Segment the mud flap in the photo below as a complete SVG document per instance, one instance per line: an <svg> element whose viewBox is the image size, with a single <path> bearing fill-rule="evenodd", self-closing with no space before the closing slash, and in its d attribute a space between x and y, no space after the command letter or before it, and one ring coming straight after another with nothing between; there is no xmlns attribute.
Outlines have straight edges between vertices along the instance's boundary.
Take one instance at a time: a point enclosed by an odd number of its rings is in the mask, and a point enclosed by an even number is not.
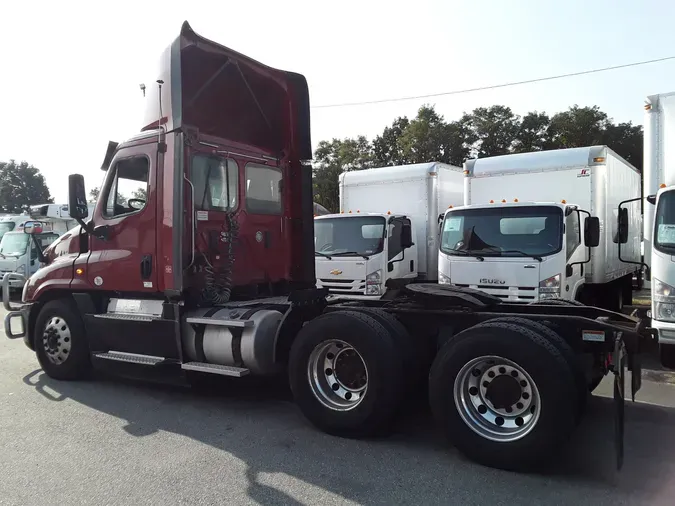
<svg viewBox="0 0 675 506"><path fill-rule="evenodd" d="M625 344L620 332L616 334L613 358L614 386L614 404L615 412L614 416L615 434L615 446L617 470L621 470L624 458L624 427L625 405L625 381L626 353Z"/></svg>

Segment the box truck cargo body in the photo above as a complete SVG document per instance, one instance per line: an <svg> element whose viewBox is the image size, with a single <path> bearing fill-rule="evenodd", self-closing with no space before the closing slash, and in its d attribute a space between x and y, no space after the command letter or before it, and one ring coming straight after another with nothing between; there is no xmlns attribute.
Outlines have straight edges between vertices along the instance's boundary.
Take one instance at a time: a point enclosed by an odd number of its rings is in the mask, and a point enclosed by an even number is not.
<svg viewBox="0 0 675 506"><path fill-rule="evenodd" d="M675 92L671 93L648 96L645 107L644 140L644 197L657 196L644 203L644 259L651 269L652 311L651 325L657 334L660 345L662 364L670 368L675 368L675 264L673 260L675 256Z"/></svg>
<svg viewBox="0 0 675 506"><path fill-rule="evenodd" d="M436 281L438 272L438 218L448 206L462 205L463 177L461 168L437 162L427 163L378 168L342 173L339 179L340 213L315 217L315 263L317 286L328 288L331 293L348 295L381 296L389 279L417 279Z"/></svg>
<svg viewBox="0 0 675 506"><path fill-rule="evenodd" d="M599 306L617 309L630 300L632 288L632 275L639 265L627 262L639 262L641 237L640 178L638 171L606 146L587 147L509 155L470 160L465 163L464 207L447 210L444 218L439 256L439 282L477 288L511 301L533 302L546 298L579 300ZM628 229L633 235L620 237L618 219L620 202L637 197L638 201L626 205ZM619 260L619 242L621 238L621 256Z"/></svg>

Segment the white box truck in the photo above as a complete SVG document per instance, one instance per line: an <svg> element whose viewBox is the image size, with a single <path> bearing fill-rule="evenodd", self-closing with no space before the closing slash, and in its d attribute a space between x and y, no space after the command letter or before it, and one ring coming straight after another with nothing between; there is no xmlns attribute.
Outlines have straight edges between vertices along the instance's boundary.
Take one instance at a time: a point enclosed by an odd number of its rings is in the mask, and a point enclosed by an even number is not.
<svg viewBox="0 0 675 506"><path fill-rule="evenodd" d="M643 169L644 189L644 258L651 270L651 326L658 336L662 364L669 368L675 368L675 264L673 260L675 256L675 92L664 94L658 94L647 97L645 108L644 135L644 165Z"/></svg>
<svg viewBox="0 0 675 506"><path fill-rule="evenodd" d="M437 162L368 169L342 173L339 178L340 213L314 217L316 286L328 288L330 293L352 296L378 297L383 294L388 280L418 279L436 282L438 270L438 218L448 206L462 204L463 177L461 168Z"/></svg>
<svg viewBox="0 0 675 506"><path fill-rule="evenodd" d="M464 206L448 210L444 217L439 255L439 282L479 289L509 301L534 303L544 299L563 299L618 310L632 299L632 273L639 268L641 232L640 173L605 145L499 156L465 161L465 185ZM628 224L627 229L618 225L619 204L636 196L639 200L625 205L624 218ZM619 241L623 260L619 260ZM634 231L629 237L626 230Z"/></svg>
<svg viewBox="0 0 675 506"><path fill-rule="evenodd" d="M40 268L38 249L43 250L59 237L77 225L76 221L69 216L67 205L49 204L32 205L27 214L16 217L13 222L7 221L2 222L8 227L10 223L14 224L10 230L3 234L0 244L0 277L8 273L16 273L9 283L10 289L18 291L22 289L26 280ZM34 222L41 221L43 232L32 236L24 233L23 225L27 222ZM90 215L93 211L94 204L89 204Z"/></svg>

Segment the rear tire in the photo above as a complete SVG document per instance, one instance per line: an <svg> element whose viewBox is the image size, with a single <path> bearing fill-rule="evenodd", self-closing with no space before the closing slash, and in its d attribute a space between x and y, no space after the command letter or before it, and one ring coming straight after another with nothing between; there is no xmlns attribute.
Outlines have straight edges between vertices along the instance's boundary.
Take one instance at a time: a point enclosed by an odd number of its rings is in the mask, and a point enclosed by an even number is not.
<svg viewBox="0 0 675 506"><path fill-rule="evenodd" d="M667 344L660 344L660 361L663 366L669 369L675 369L675 345Z"/></svg>
<svg viewBox="0 0 675 506"><path fill-rule="evenodd" d="M553 329L539 322L525 318L513 317L503 317L479 324L476 327L490 323L507 323L524 327L540 335L545 338L555 346L562 355L569 367L575 381L578 399L578 403L576 415L577 422L579 422L585 411L587 403L589 388L585 375L578 358L571 347L565 339Z"/></svg>
<svg viewBox="0 0 675 506"><path fill-rule="evenodd" d="M499 322L487 322L482 325L466 329L441 348L432 366L430 377L430 403L435 418L455 446L470 459L487 466L516 471L530 470L548 460L557 449L566 442L575 426L575 414L578 402L577 388L569 365L557 347L537 333L523 326ZM521 388L518 404L509 406L513 415L505 414L510 402L502 392L500 405L495 406L489 399L497 399L499 395L483 395L483 388L488 389L493 386L492 380L504 376L501 389L512 397L517 397L519 393L506 385L514 382ZM474 362L484 359L486 366L481 368L474 366ZM467 382L478 380L477 386L466 388ZM495 366L499 372L496 376L489 376Z"/></svg>
<svg viewBox="0 0 675 506"><path fill-rule="evenodd" d="M337 311L322 315L310 321L299 332L291 348L289 363L289 381L296 403L306 418L319 429L332 435L355 438L372 436L388 431L403 397L402 390L406 385L403 354L391 332L373 316L353 311ZM340 356L346 356L356 373L350 376L348 368L340 365ZM366 380L365 386L361 385L363 376ZM345 371L343 376L339 375L341 370Z"/></svg>
<svg viewBox="0 0 675 506"><path fill-rule="evenodd" d="M34 333L34 346L38 360L44 372L52 378L60 380L76 380L86 377L90 373L91 365L89 350L84 325L74 302L70 299L61 299L47 302L37 316Z"/></svg>
<svg viewBox="0 0 675 506"><path fill-rule="evenodd" d="M552 298L548 299L544 299L539 301L532 302L528 305L557 305L578 306L586 306L583 303L575 300L568 300L560 298Z"/></svg>

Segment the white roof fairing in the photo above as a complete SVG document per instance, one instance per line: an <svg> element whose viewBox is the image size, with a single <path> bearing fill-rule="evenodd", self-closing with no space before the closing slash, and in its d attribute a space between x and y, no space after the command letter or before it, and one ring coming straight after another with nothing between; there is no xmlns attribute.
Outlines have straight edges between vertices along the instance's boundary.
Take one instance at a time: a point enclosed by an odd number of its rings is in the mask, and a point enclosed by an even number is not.
<svg viewBox="0 0 675 506"><path fill-rule="evenodd" d="M381 183L387 181L395 181L414 180L428 177L437 173L438 168L443 168L461 172L462 168L439 162L428 162L415 164L395 166L386 166L376 168L344 172L339 175L340 184L347 186L363 184Z"/></svg>
<svg viewBox="0 0 675 506"><path fill-rule="evenodd" d="M472 177L488 177L499 174L534 172L540 172L595 165L599 164L592 160L597 157L606 157L607 152L611 150L605 146L588 146L590 147L571 148L523 153L505 155L468 160L465 163L465 169L469 170Z"/></svg>

